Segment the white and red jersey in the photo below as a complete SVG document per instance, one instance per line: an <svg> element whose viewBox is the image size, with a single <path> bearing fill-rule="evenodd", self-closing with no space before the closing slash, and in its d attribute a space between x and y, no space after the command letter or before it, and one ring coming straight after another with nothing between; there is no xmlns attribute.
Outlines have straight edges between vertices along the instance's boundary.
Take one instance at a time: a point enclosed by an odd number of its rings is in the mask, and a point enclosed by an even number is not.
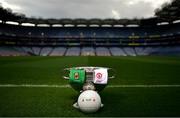
<svg viewBox="0 0 180 118"><path fill-rule="evenodd" d="M94 71L93 82L96 84L107 84L108 80L108 70L106 69L95 69Z"/></svg>

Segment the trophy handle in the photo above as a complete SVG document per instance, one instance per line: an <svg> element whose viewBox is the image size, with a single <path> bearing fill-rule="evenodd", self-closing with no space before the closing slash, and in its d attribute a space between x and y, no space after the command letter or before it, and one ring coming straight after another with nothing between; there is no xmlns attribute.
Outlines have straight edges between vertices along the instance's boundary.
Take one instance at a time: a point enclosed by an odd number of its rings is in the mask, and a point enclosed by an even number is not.
<svg viewBox="0 0 180 118"><path fill-rule="evenodd" d="M69 77L63 76L62 76L64 79L69 80Z"/></svg>
<svg viewBox="0 0 180 118"><path fill-rule="evenodd" d="M68 71L72 68L66 68L62 70L63 75L64 74L68 74L65 72L70 72ZM65 76L62 76L63 79L69 80L69 77Z"/></svg>
<svg viewBox="0 0 180 118"><path fill-rule="evenodd" d="M111 79L114 79L116 77L114 76L112 76L107 78Z"/></svg>
<svg viewBox="0 0 180 118"><path fill-rule="evenodd" d="M116 71L114 69L110 68L107 69L110 70L111 70L113 74L113 75L107 78L111 79L114 79L116 74Z"/></svg>

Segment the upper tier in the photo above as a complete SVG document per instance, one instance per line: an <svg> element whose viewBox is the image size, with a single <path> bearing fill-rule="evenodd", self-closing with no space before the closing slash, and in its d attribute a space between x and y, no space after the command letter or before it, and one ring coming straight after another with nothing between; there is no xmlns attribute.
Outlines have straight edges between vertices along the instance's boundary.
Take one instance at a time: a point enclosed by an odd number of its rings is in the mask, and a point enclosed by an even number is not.
<svg viewBox="0 0 180 118"><path fill-rule="evenodd" d="M125 37L125 38L133 36L144 37L151 36L149 37L157 36L161 37L162 36L168 36L180 34L180 24L164 25L148 27L33 27L16 25L2 24L0 24L0 32L1 36L2 34L14 36L37 37L46 37L69 38L77 38L81 37L86 38L94 38L92 37L99 38L116 38L121 37L121 38Z"/></svg>

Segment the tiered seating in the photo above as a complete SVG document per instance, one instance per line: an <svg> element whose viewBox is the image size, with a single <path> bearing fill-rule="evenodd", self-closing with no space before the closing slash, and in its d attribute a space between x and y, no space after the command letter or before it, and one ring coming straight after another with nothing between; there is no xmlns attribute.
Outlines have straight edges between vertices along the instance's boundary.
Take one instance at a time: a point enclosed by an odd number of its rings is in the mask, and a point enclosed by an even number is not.
<svg viewBox="0 0 180 118"><path fill-rule="evenodd" d="M153 52L153 48L151 47L147 47L144 49L144 53L147 55L149 55Z"/></svg>
<svg viewBox="0 0 180 118"><path fill-rule="evenodd" d="M173 52L176 52L173 54L180 56L180 47L174 47Z"/></svg>
<svg viewBox="0 0 180 118"><path fill-rule="evenodd" d="M27 53L29 54L30 52L32 55L33 52L31 47L22 47L22 50Z"/></svg>
<svg viewBox="0 0 180 118"><path fill-rule="evenodd" d="M41 48L39 47L32 47L33 53L36 55L40 55Z"/></svg>
<svg viewBox="0 0 180 118"><path fill-rule="evenodd" d="M110 52L109 52L108 48L104 47L97 47L96 50L96 55L99 56L111 56Z"/></svg>
<svg viewBox="0 0 180 118"><path fill-rule="evenodd" d="M149 55L147 54L149 53L145 52L145 48L143 47L135 47L135 52L136 50L137 55L142 55L140 56Z"/></svg>
<svg viewBox="0 0 180 118"><path fill-rule="evenodd" d="M151 53L150 51L150 55L180 55L180 47L155 47L157 48L152 48Z"/></svg>
<svg viewBox="0 0 180 118"><path fill-rule="evenodd" d="M109 49L104 47L98 47L95 49L91 47L84 47L81 49L78 47L74 47L66 49L65 47L57 47L53 49L53 47L45 47L41 49L40 47L32 47L34 48L28 47L13 47L1 46L0 49L0 56L24 56L33 55L36 53L37 56L39 52L40 57L41 56L80 56L78 55L85 56L111 56L112 53L112 56L134 56L155 55L180 55L180 48L179 46L169 47L171 46L163 47L134 47L127 47L123 48L117 47L110 47Z"/></svg>
<svg viewBox="0 0 180 118"><path fill-rule="evenodd" d="M129 56L136 56L136 54L133 48L128 47L124 47L126 48L123 48L124 52Z"/></svg>
<svg viewBox="0 0 180 118"><path fill-rule="evenodd" d="M157 35L162 36L160 35L176 34L180 31L180 24L176 24L168 25L153 27L121 27L117 28L97 27L89 27L83 28L79 27L73 28L75 27L69 28L64 28L50 27L52 28L46 27L34 27L20 26L4 24L0 24L0 28L1 34L8 34L20 36L27 36L38 37L42 37L42 35L43 33L43 36L54 37L65 37L71 35L72 37L76 36L80 36L81 31L82 32L84 37L89 37L94 36L94 32L95 33L97 37L111 37L122 36L127 37L132 36L133 33L136 36L148 36L146 35L153 36Z"/></svg>
<svg viewBox="0 0 180 118"><path fill-rule="evenodd" d="M73 48L68 48L67 53L66 51L66 56L79 56L80 54L80 48L76 47L71 47Z"/></svg>
<svg viewBox="0 0 180 118"><path fill-rule="evenodd" d="M178 47L174 47L173 51L178 53L176 54L179 55L180 55L180 47L176 46Z"/></svg>
<svg viewBox="0 0 180 118"><path fill-rule="evenodd" d="M9 48L11 47L0 47L0 56L25 56L26 54L17 50L16 51L13 47Z"/></svg>
<svg viewBox="0 0 180 118"><path fill-rule="evenodd" d="M84 56L95 56L95 52L94 48L89 47L85 47L81 49L81 55Z"/></svg>
<svg viewBox="0 0 180 118"><path fill-rule="evenodd" d="M152 53L151 51L150 55L159 55L159 53L161 53L160 49L161 51L161 47L155 47L153 48L152 49Z"/></svg>
<svg viewBox="0 0 180 118"><path fill-rule="evenodd" d="M54 48L52 52L51 51L50 56L63 56L65 54L66 48L62 47L56 47L58 48Z"/></svg>
<svg viewBox="0 0 180 118"><path fill-rule="evenodd" d="M42 48L40 55L43 56L47 56L51 53L53 48L51 47L46 47Z"/></svg>
<svg viewBox="0 0 180 118"><path fill-rule="evenodd" d="M22 47L13 47L14 50L18 51L20 57L21 56L28 56L29 54L28 53L24 51ZM9 47L8 46L8 48L9 48Z"/></svg>
<svg viewBox="0 0 180 118"><path fill-rule="evenodd" d="M121 49L123 48L113 47L111 48L110 49L112 56L127 56L123 50Z"/></svg>

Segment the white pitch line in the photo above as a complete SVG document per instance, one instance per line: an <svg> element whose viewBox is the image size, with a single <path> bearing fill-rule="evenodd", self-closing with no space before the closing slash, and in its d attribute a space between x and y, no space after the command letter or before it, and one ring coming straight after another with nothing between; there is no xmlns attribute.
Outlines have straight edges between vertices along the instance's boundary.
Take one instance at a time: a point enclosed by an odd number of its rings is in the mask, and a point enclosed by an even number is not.
<svg viewBox="0 0 180 118"><path fill-rule="evenodd" d="M0 84L0 88L69 88L72 86L68 85L44 85L28 84ZM180 86L180 85L108 85L107 88L179 88Z"/></svg>
<svg viewBox="0 0 180 118"><path fill-rule="evenodd" d="M33 88L68 88L71 86L69 85L41 85L27 84L0 84L0 87L3 88L10 87L8 88L12 87L16 88L20 87Z"/></svg>
<svg viewBox="0 0 180 118"><path fill-rule="evenodd" d="M165 87L163 88L172 87L180 87L180 85L109 85L108 88L162 88Z"/></svg>

